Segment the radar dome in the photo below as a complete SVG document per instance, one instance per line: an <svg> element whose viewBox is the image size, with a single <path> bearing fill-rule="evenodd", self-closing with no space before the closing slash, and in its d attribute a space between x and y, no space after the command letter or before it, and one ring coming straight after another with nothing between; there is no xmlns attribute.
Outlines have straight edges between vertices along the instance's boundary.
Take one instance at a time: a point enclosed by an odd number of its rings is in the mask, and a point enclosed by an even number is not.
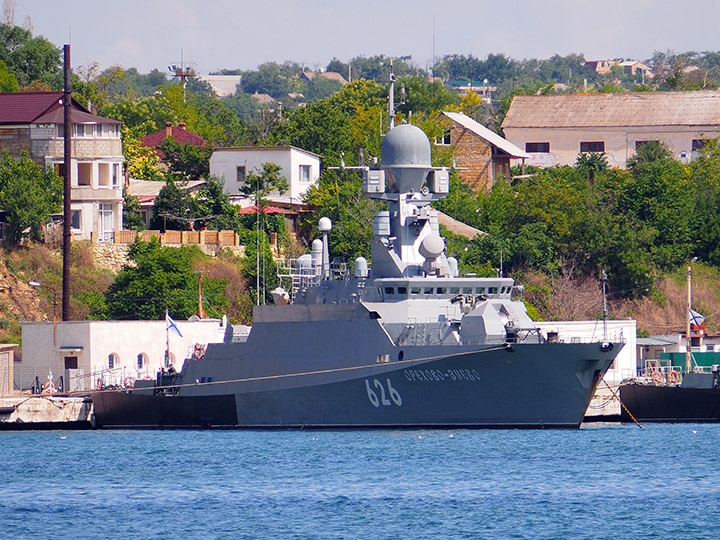
<svg viewBox="0 0 720 540"><path fill-rule="evenodd" d="M429 260L434 260L441 255L445 248L444 241L438 234L430 234L423 239L419 248L420 255Z"/></svg>
<svg viewBox="0 0 720 540"><path fill-rule="evenodd" d="M410 124L402 124L389 131L383 140L381 152L382 167L387 168L401 166L408 166L431 167L431 149L429 140L423 131L419 128Z"/></svg>

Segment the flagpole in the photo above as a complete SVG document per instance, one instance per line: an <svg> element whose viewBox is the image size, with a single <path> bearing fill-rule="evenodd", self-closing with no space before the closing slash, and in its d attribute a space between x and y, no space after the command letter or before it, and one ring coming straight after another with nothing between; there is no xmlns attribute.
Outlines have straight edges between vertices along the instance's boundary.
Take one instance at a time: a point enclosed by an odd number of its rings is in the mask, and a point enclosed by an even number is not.
<svg viewBox="0 0 720 540"><path fill-rule="evenodd" d="M169 363L170 354L169 349L169 323L168 325L169 317L169 313L167 307L166 308L166 348L164 362L164 367L168 367Z"/></svg>
<svg viewBox="0 0 720 540"><path fill-rule="evenodd" d="M691 284L692 266L688 264L687 273L687 310L686 333L686 361L685 372L690 373L692 368L691 347L691 319L692 315L691 310L692 305L691 300Z"/></svg>

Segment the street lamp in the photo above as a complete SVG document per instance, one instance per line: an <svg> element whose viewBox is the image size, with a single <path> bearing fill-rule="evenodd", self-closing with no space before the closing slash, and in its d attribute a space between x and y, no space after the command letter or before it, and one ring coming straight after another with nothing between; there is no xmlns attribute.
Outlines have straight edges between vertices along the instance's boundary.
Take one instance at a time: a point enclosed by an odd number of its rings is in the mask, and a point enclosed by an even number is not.
<svg viewBox="0 0 720 540"><path fill-rule="evenodd" d="M44 285L39 282L35 281L31 281L27 284L35 288L46 288L51 290L53 294L53 347L56 348L56 320L57 294L56 289L51 286Z"/></svg>

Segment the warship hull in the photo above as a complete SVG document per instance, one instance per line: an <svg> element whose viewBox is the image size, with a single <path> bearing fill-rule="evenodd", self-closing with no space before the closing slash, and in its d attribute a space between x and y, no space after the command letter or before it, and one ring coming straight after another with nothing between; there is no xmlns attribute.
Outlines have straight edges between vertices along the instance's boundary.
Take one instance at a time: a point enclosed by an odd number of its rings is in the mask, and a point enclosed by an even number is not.
<svg viewBox="0 0 720 540"><path fill-rule="evenodd" d="M603 351L600 344L552 344L546 343L477 348L457 347L449 355L446 347L403 347L404 359L366 365L348 365L339 368L266 375L256 374L233 380L228 371L223 379L208 382L178 383L176 395L153 394L151 390L108 391L92 393L97 427L174 428L178 427L257 428L378 428L457 427L578 428L600 377L607 369L619 350Z"/></svg>
<svg viewBox="0 0 720 540"><path fill-rule="evenodd" d="M675 423L688 422L720 422L720 388L707 388L675 386L666 386L631 382L620 385L620 398L629 411L638 421ZM633 421L623 408L621 415L621 420L627 422Z"/></svg>

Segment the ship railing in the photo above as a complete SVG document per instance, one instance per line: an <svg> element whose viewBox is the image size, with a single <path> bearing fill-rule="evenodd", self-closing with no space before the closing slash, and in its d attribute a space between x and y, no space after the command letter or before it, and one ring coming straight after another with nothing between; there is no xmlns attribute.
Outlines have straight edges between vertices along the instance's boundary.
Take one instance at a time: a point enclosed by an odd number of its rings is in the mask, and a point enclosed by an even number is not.
<svg viewBox="0 0 720 540"><path fill-rule="evenodd" d="M673 365L671 359L649 359L645 361L643 368L638 368L635 379L644 382L658 384L679 384L682 380L682 369Z"/></svg>

